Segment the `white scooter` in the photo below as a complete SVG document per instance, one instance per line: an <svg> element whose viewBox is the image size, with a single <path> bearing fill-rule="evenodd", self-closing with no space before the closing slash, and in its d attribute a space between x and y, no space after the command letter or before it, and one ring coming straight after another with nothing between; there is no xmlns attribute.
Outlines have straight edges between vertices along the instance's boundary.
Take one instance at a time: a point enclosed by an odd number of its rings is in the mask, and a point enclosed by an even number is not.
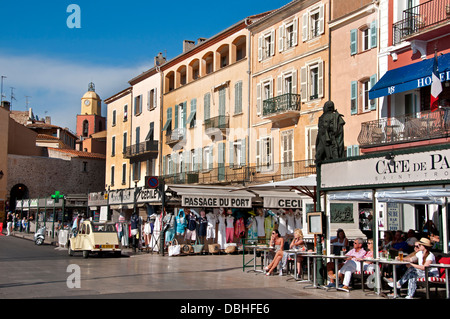
<svg viewBox="0 0 450 319"><path fill-rule="evenodd" d="M40 228L39 228L37 232L36 232L34 236L34 240L36 245L42 245L44 243L46 227L44 226Z"/></svg>

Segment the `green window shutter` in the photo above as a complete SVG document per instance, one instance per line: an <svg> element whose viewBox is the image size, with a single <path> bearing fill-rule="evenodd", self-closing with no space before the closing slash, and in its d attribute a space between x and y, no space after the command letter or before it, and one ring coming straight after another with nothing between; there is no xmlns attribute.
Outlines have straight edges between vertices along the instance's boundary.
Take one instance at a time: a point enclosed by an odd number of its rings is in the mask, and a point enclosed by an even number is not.
<svg viewBox="0 0 450 319"><path fill-rule="evenodd" d="M356 81L352 81L351 84L351 114L357 114L358 106L357 92L358 82Z"/></svg>
<svg viewBox="0 0 450 319"><path fill-rule="evenodd" d="M246 165L246 139L248 138L245 138L241 140L241 156L240 165L242 166Z"/></svg>
<svg viewBox="0 0 450 319"><path fill-rule="evenodd" d="M163 168L163 176L166 175L167 175L166 168L166 157L168 157L164 155L162 160Z"/></svg>
<svg viewBox="0 0 450 319"><path fill-rule="evenodd" d="M224 88L220 89L219 90L219 115L225 115L226 105L226 89Z"/></svg>
<svg viewBox="0 0 450 319"><path fill-rule="evenodd" d="M177 129L178 127L178 122L179 110L179 106L178 103L175 107L175 120L174 129Z"/></svg>
<svg viewBox="0 0 450 319"><path fill-rule="evenodd" d="M210 93L208 93L204 95L204 120L208 120L210 117Z"/></svg>
<svg viewBox="0 0 450 319"><path fill-rule="evenodd" d="M183 122L182 128L185 128L186 127L187 111L187 102L183 102L183 112L182 117L183 115L182 120L183 120L182 124Z"/></svg>
<svg viewBox="0 0 450 319"><path fill-rule="evenodd" d="M235 114L238 114L242 112L242 81L235 83Z"/></svg>
<svg viewBox="0 0 450 319"><path fill-rule="evenodd" d="M231 141L229 141L229 166L232 167L233 167L234 163L234 143ZM220 148L219 149L220 151Z"/></svg>
<svg viewBox="0 0 450 319"><path fill-rule="evenodd" d="M370 28L371 46L369 47L373 48L377 46L377 20L374 20L371 24Z"/></svg>
<svg viewBox="0 0 450 319"><path fill-rule="evenodd" d="M377 75L375 74L370 77L370 89L372 89L376 83L377 81ZM376 103L377 99L373 99L371 100L370 101L370 110L375 110L376 108Z"/></svg>
<svg viewBox="0 0 450 319"><path fill-rule="evenodd" d="M352 29L350 32L350 51L351 55L355 55L357 52L357 29Z"/></svg>

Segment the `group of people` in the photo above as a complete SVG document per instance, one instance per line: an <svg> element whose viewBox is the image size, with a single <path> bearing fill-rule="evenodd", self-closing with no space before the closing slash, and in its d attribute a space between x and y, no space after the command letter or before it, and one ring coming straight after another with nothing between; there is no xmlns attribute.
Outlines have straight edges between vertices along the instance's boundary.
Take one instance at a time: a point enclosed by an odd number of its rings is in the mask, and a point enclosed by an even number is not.
<svg viewBox="0 0 450 319"><path fill-rule="evenodd" d="M22 232L27 230L28 225L28 221L26 217L23 217L21 220L18 214L15 214L11 212L9 212L8 211L6 220L7 222L7 236L11 235L13 231L18 231Z"/></svg>

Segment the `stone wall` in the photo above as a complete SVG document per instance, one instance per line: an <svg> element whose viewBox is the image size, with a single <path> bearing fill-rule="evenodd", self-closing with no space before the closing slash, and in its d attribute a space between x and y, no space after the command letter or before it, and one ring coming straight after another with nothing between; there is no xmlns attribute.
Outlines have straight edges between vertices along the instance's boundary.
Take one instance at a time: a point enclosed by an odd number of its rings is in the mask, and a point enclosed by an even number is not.
<svg viewBox="0 0 450 319"><path fill-rule="evenodd" d="M8 164L9 176L7 188L9 193L15 184L24 184L28 189L30 198L48 197L57 190L64 194L78 194L103 191L105 182L105 160L61 156L61 158L54 158L16 155L8 155Z"/></svg>

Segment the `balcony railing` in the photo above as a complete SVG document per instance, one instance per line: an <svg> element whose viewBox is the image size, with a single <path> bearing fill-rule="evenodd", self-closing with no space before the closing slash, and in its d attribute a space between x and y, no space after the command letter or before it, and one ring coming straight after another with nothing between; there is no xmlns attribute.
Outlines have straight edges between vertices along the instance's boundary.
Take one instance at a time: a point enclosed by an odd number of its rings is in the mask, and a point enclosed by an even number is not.
<svg viewBox="0 0 450 319"><path fill-rule="evenodd" d="M183 140L185 136L185 129L183 128L176 128L178 129L171 130L167 130L166 133L166 144L169 145L177 143Z"/></svg>
<svg viewBox="0 0 450 319"><path fill-rule="evenodd" d="M204 122L205 130L206 131L209 129L215 129L215 128L223 130L229 128L229 116L225 115L218 115L220 116L210 118L205 120Z"/></svg>
<svg viewBox="0 0 450 319"><path fill-rule="evenodd" d="M416 116L407 116L388 118L362 123L360 133L358 137L358 142L361 147L368 147L424 140L448 137L450 132L450 111L446 108L442 108L433 112L427 111L416 114Z"/></svg>
<svg viewBox="0 0 450 319"><path fill-rule="evenodd" d="M301 96L297 94L288 93L273 98L267 99L263 101L263 117L269 118L272 117L277 117L283 114L289 117L292 115L292 112L296 113L296 114L300 112L301 108Z"/></svg>
<svg viewBox="0 0 450 319"><path fill-rule="evenodd" d="M316 173L316 167L313 159L303 161L295 161L283 163L278 163L270 165L250 166L235 166L237 165L217 167L212 169L195 171L180 172L163 176L166 183L179 184L192 184L196 183L205 184L228 183L261 183L284 180L308 175Z"/></svg>
<svg viewBox="0 0 450 319"><path fill-rule="evenodd" d="M431 0L411 8L403 11L402 19L393 25L393 45L400 43L405 38L409 36L422 31L430 27L446 21L450 21L450 0Z"/></svg>
<svg viewBox="0 0 450 319"><path fill-rule="evenodd" d="M149 140L144 142L126 147L124 154L123 153L124 158L131 158L137 156L143 155L145 154L154 155L156 159L158 152L158 141Z"/></svg>

